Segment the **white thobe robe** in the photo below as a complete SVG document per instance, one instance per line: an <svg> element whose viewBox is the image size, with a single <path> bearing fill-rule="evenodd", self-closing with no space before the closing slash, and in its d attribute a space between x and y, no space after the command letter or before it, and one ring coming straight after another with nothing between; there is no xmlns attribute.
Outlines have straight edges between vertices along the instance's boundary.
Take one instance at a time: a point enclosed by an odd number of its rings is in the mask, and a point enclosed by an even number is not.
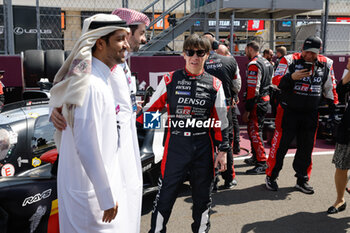
<svg viewBox="0 0 350 233"><path fill-rule="evenodd" d="M118 224L115 220L110 223L102 223L103 211L114 207L117 201L121 208L127 203L120 197L121 183L121 175L120 171L124 168L119 165L117 154L117 131L114 98L112 89L109 80L111 76L110 69L103 63L95 58L93 58L92 65L92 73L89 79L89 85L85 97L84 104L80 107L76 108L74 114L74 123L73 130L69 125L62 133L62 137L57 178L60 231L61 233L92 232L98 232L111 233L118 232Z"/></svg>
<svg viewBox="0 0 350 233"><path fill-rule="evenodd" d="M127 206L120 206L116 220L117 220L119 232L126 233L140 233L141 207L143 186L142 173L142 169L137 135L136 126L136 114L133 110L130 94L136 94L136 86L135 79L131 77L131 73L126 63L117 66L112 73L111 83L114 93L116 108L116 115L119 127L118 158L120 166L126 168L121 170L122 184L122 191L121 193L123 201L125 199L128 204Z"/></svg>

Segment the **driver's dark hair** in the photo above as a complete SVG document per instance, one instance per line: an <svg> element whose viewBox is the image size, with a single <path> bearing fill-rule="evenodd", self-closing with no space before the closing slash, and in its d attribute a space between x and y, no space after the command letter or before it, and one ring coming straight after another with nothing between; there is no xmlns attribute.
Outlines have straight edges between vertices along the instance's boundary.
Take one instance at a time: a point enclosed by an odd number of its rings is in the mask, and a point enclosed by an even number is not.
<svg viewBox="0 0 350 233"><path fill-rule="evenodd" d="M259 52L260 47L258 43L256 41L252 41L247 44L248 49L250 47L251 49L252 47L255 52Z"/></svg>
<svg viewBox="0 0 350 233"><path fill-rule="evenodd" d="M211 45L208 39L205 38L200 36L197 34L192 34L184 41L183 48L183 53L185 50L194 49L200 49L205 50L206 54L207 53L210 51Z"/></svg>

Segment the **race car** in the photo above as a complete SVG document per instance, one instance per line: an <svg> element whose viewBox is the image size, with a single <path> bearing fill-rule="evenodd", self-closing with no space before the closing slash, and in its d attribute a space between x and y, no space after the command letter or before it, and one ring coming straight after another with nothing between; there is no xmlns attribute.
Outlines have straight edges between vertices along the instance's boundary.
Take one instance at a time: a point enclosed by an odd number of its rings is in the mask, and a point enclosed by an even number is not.
<svg viewBox="0 0 350 233"><path fill-rule="evenodd" d="M56 177L53 164L56 160L57 156L53 136L55 130L53 125L49 120L49 109L47 99L27 100L5 107L0 115L0 160L2 177L0 177L0 232L4 233L17 232L15 233L40 232L58 232L58 219ZM160 162L162 157L164 132L150 129L144 129L141 125L138 128L138 135L143 173L143 187L144 195L157 190L157 183L160 172Z"/></svg>
<svg viewBox="0 0 350 233"><path fill-rule="evenodd" d="M1 176L13 176L26 170L40 166L42 162L40 159L40 155L49 150L55 148L53 137L55 130L52 123L48 119L49 110L48 105L48 99L38 99L34 100L27 100L7 105L3 108L0 117L0 164Z"/></svg>

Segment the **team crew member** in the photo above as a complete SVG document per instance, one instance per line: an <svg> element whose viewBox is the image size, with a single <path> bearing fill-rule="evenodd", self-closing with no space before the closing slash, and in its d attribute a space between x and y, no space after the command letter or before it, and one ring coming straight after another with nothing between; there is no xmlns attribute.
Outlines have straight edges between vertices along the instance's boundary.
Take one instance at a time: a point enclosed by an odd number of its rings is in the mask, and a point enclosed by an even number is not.
<svg viewBox="0 0 350 233"><path fill-rule="evenodd" d="M277 58L275 62L274 69L275 70L276 70L279 64L279 63L284 56L287 55L287 51L286 47L282 46L278 47L276 49L276 54Z"/></svg>
<svg viewBox="0 0 350 233"><path fill-rule="evenodd" d="M272 59L274 55L274 54L273 50L269 49L265 49L263 52L263 57L268 60L271 64L273 67L274 65L274 61L273 63Z"/></svg>
<svg viewBox="0 0 350 233"><path fill-rule="evenodd" d="M232 143L236 148L239 147L239 131L237 136L236 129L235 130L235 139L234 141L233 132L232 109L235 102L235 98L240 90L241 86L241 78L239 73L239 69L236 60L231 56L223 56L216 53L213 49L213 43L217 43L214 39L214 35L211 33L205 33L203 36L210 40L211 45L211 49L209 57L205 62L204 68L206 72L220 79L222 83L226 99L226 104L228 108L228 113L227 115L229 123L228 131L229 133L229 137L230 149L227 154L227 169L222 175L225 181L223 188L230 189L237 185L237 181L235 179L235 174L233 160L232 147ZM218 188L215 185L214 189Z"/></svg>
<svg viewBox="0 0 350 233"><path fill-rule="evenodd" d="M269 61L268 61L259 54L259 44L254 41L248 43L245 49L245 52L250 61L247 70L247 88L245 110L246 110L243 116L243 121L247 123L248 127L247 129L251 145L253 155L250 159L246 159L245 162L251 165L255 164L255 167L246 171L247 174L264 174L267 166L266 163L266 157L262 135L263 123L268 109L269 97L269 91L271 84L271 80L273 72L273 68Z"/></svg>
<svg viewBox="0 0 350 233"><path fill-rule="evenodd" d="M239 82L239 89L237 89L238 92L233 95L232 102L232 119L233 129L234 137L233 135L234 140L233 147L233 154L239 154L240 152L240 131L238 119L236 110L238 107L239 100L238 95L239 90L240 92L241 84L241 77L238 69L237 74L237 82ZM221 55L230 57L232 56L230 52L229 53L229 48L224 44L220 42L220 43L216 52ZM237 68L239 69L239 67L237 64ZM239 79L238 77L239 74Z"/></svg>
<svg viewBox="0 0 350 233"><path fill-rule="evenodd" d="M311 156L315 141L318 122L318 108L322 94L328 100L330 107L338 103L338 97L335 89L336 85L333 68L333 60L319 54L322 42L321 39L315 36L311 36L306 39L303 45L302 52L285 56L280 62L273 79L273 84L277 85L282 92L280 105L278 106L276 120L276 127L268 160L268 168L266 171L266 187L270 190L276 191L278 187L276 180L283 165L283 160L294 137L297 137L297 149L293 163L293 167L296 173L297 181L296 188L307 194L313 194L314 190L308 183L311 174L312 162Z"/></svg>
<svg viewBox="0 0 350 233"><path fill-rule="evenodd" d="M228 125L225 97L221 81L204 71L204 62L209 57L210 41L195 34L191 34L185 41L183 47L183 55L186 62L185 68L166 74L159 84L149 103L145 106L144 111L152 112L166 108L168 115L168 121L170 128L168 129L161 168L161 176L159 182L159 190L154 203L150 232L166 232L166 225L169 219L173 205L177 197L178 190L189 171L192 190L193 206L193 217L192 232L207 232L210 226L209 219L211 200L211 186L214 175L214 167L220 166L219 171L226 171L226 153L229 149L227 132L222 132ZM215 139L220 142L218 149L219 151L214 164L214 140L210 134L215 134ZM190 122L195 122L195 125L185 125ZM204 126L204 122L209 122L209 126ZM142 115L137 120L142 121Z"/></svg>
<svg viewBox="0 0 350 233"><path fill-rule="evenodd" d="M60 154L57 180L60 232L120 232L119 222L129 221L126 218L111 222L117 215L119 206L128 206L127 201L122 199L120 194L123 190L120 171L128 167L119 166L117 152L117 130L115 108L112 88L109 82L111 75L111 69L115 64L124 62L126 48L128 47L127 36L129 31L124 22L114 15L98 14L84 20L83 32L72 52L56 75L54 80L55 84L51 90L50 107L61 107L68 124L65 130L55 139Z"/></svg>

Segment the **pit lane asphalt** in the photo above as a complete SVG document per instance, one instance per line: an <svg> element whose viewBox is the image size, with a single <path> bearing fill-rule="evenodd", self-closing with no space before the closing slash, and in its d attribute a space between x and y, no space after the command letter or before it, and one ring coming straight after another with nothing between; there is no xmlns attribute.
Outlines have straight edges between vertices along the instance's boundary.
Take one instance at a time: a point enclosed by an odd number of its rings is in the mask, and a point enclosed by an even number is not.
<svg viewBox="0 0 350 233"><path fill-rule="evenodd" d="M332 205L335 200L336 196L334 181L334 164L331 163L332 157L332 153L313 156L313 168L309 184L315 188L315 194L311 195L304 194L294 188L296 180L292 166L293 157L286 157L284 161L284 166L277 181L280 189L276 192L268 191L265 186L265 175L246 175L245 172L250 167L244 164L242 158L235 158L235 168L238 184L233 190L220 190L211 196L213 200L210 232L217 233L246 233L250 232L259 233L341 233L350 232L350 208L337 214L331 215L327 215L326 210ZM192 221L191 212L192 201L190 188L187 181L182 187L167 225L167 232L172 233L184 233L191 232L191 226ZM150 222L152 210L152 206L155 194L151 194L143 198L143 207L141 223L141 233L146 233L150 228ZM345 199L350 205L350 195L345 192ZM223 185L223 181L220 177L220 185Z"/></svg>

